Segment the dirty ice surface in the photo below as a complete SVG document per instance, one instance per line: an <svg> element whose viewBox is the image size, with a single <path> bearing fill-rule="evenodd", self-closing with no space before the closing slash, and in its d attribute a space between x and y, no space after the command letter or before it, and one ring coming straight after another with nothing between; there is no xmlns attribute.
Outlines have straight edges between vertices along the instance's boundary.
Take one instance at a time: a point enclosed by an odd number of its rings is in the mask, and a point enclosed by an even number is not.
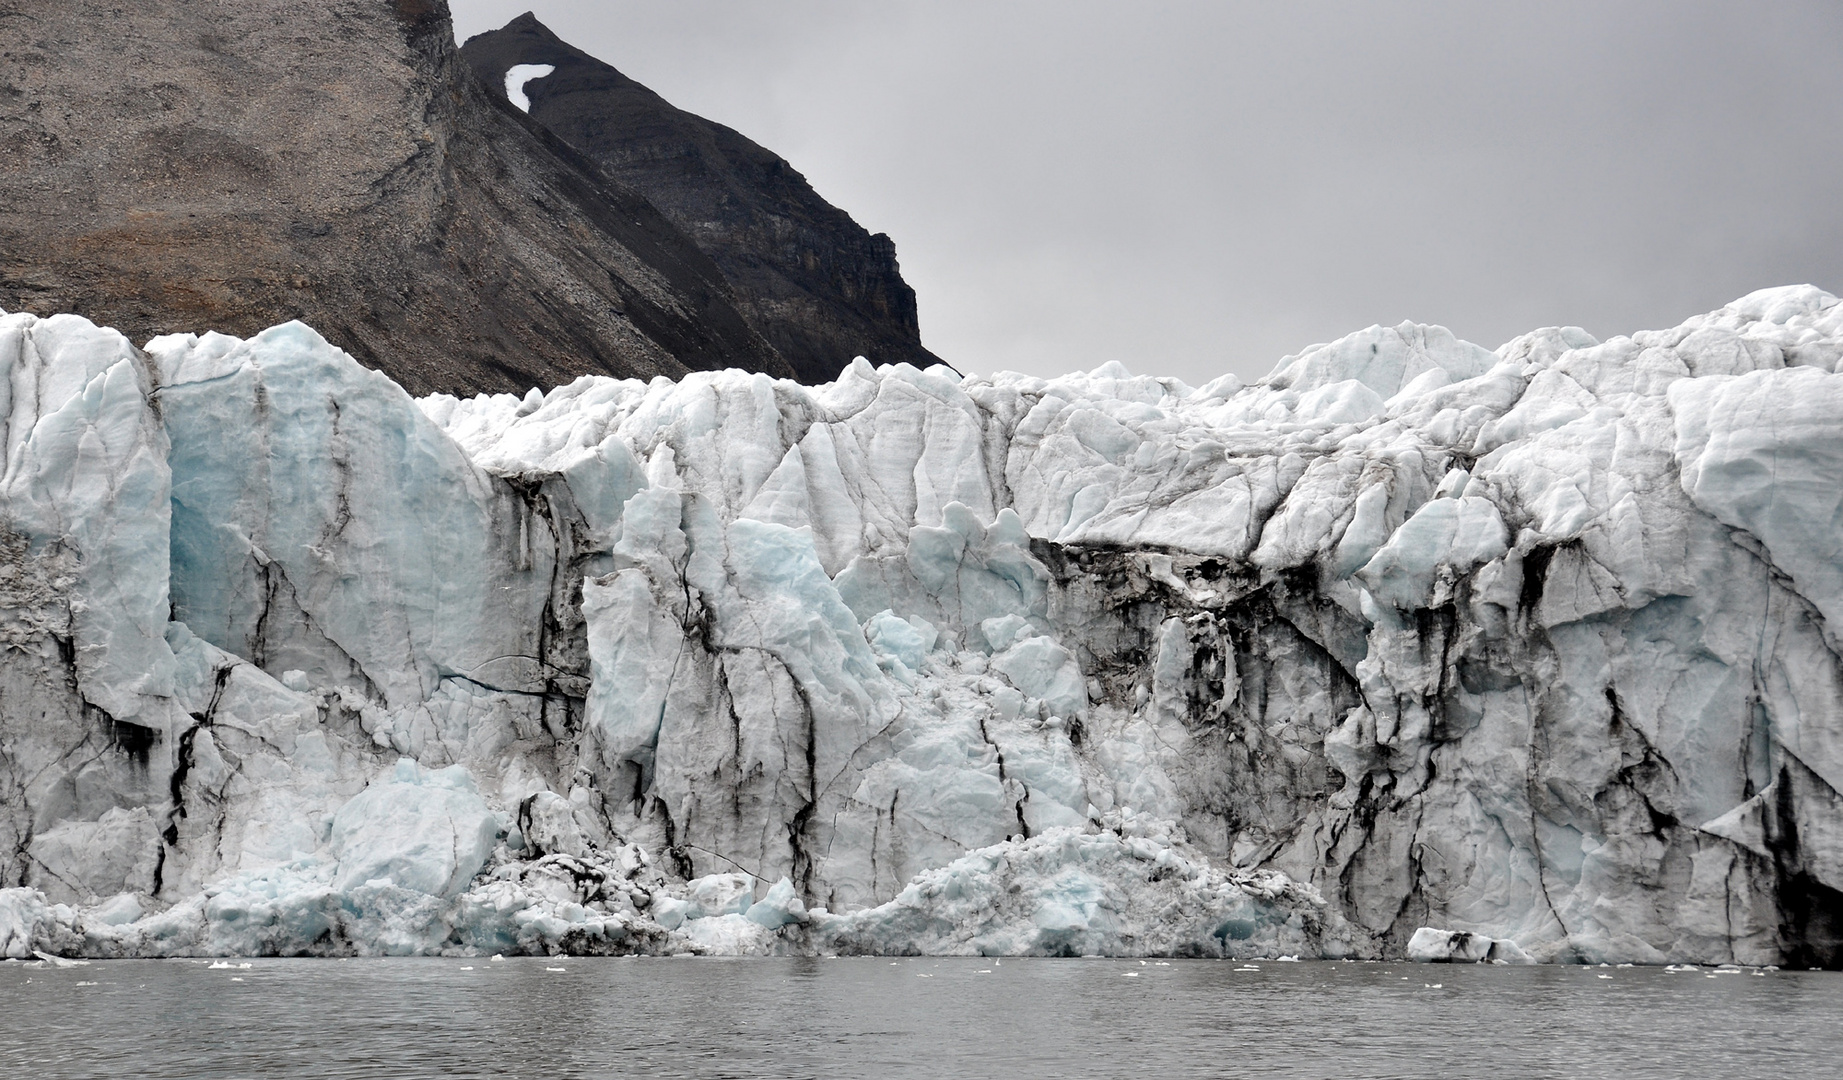
<svg viewBox="0 0 1843 1080"><path fill-rule="evenodd" d="M647 383L592 377L529 395L414 399L296 322L241 340L213 333L131 342L73 316L0 316L0 636L0 953L75 956L607 953L1402 957L1822 965L1843 962L1832 913L1843 883L1843 680L1835 618L1843 618L1843 305L1814 287L1766 289L1674 328L1598 342L1577 328L1540 329L1489 352L1434 326L1373 327L1284 359L1265 380L1188 386L1114 365L1053 380L859 364L817 388L729 370Z"/></svg>

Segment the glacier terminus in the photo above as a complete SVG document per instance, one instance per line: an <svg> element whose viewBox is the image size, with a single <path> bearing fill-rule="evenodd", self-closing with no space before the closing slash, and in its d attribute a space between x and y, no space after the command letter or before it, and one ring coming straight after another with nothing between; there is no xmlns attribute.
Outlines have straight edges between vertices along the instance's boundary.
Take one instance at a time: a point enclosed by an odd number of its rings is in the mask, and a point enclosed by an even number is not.
<svg viewBox="0 0 1843 1080"><path fill-rule="evenodd" d="M1374 327L1288 357L1264 380L1190 386L1111 365L1053 380L858 363L822 387L733 370L645 382L588 376L545 394L415 398L295 322L243 340L213 333L132 341L73 315L0 315L0 877L0 953L93 956L619 953L1402 957L1646 963L1843 965L1843 304L1802 285L1760 291L1676 327L1598 342L1579 328L1541 329L1488 352L1436 326Z"/></svg>

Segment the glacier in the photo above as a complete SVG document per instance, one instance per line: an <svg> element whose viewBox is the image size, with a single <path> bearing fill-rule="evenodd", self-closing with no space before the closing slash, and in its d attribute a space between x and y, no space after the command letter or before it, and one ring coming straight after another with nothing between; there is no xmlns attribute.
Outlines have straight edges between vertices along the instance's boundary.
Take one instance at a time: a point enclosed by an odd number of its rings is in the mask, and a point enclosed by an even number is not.
<svg viewBox="0 0 1843 1080"><path fill-rule="evenodd" d="M1537 330L1490 352L1435 326L1373 327L1289 357L1255 384L1227 376L1197 388L1112 365L1055 379L855 364L824 387L733 371L640 382L589 376L545 393L416 399L294 322L243 340L213 333L131 341L73 315L0 315L0 636L0 954L90 956L566 953L1124 955L1843 964L1843 304L1803 285L1760 291L1676 327L1598 341L1577 327Z"/></svg>

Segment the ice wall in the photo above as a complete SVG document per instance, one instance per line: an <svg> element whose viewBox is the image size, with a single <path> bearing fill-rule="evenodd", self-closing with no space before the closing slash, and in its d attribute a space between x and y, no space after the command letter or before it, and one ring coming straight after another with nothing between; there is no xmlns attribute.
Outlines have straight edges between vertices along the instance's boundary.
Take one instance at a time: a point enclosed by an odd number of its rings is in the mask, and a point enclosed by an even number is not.
<svg viewBox="0 0 1843 1080"><path fill-rule="evenodd" d="M1429 925L1550 960L1843 962L1843 672L1832 615L1843 609L1843 305L1818 289L1767 289L1676 328L1598 343L1577 328L1538 330L1489 353L1433 326L1376 327L1289 358L1257 385L1226 378L1197 389L1112 366L1056 380L856 366L821 388L732 371L647 384L588 377L545 395L415 399L294 323L243 341L212 334L130 343L73 317L0 317L5 427L0 769L0 947L98 954L648 950L1398 956Z"/></svg>

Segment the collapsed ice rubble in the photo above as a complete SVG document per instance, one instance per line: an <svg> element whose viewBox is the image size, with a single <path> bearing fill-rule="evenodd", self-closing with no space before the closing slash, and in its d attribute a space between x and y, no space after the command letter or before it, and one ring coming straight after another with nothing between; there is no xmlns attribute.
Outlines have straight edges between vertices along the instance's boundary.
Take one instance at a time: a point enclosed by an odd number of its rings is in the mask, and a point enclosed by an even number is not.
<svg viewBox="0 0 1843 1080"><path fill-rule="evenodd" d="M586 378L544 394L416 401L294 323L243 342L216 334L155 339L144 352L74 316L0 318L5 453L0 548L0 852L0 949L110 955L479 951L809 951L1403 955L1420 926L1512 942L1540 960L1843 962L1843 670L1838 661L1843 305L1805 286L1762 291L1675 329L1597 343L1576 329L1540 330L1489 353L1434 327L1374 328L1287 359L1265 381L1189 387L1108 367L1056 380L856 366L824 388L733 372L645 384Z"/></svg>
<svg viewBox="0 0 1843 1080"><path fill-rule="evenodd" d="M1470 963L1529 964L1535 962L1514 941L1461 931L1448 931L1422 926L1410 938L1407 949L1407 959L1425 963Z"/></svg>

